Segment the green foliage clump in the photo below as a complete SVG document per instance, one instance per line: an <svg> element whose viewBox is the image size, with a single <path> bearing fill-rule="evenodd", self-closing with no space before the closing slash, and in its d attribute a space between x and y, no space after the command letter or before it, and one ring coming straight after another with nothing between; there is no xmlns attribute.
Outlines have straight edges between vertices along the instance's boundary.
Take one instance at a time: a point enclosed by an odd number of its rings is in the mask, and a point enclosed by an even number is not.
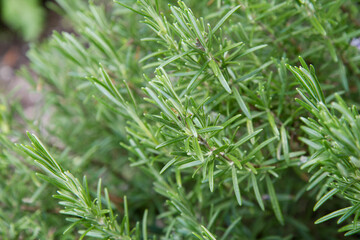
<svg viewBox="0 0 360 240"><path fill-rule="evenodd" d="M31 124L26 127L43 135L44 145L33 133L28 135L33 146L20 145L15 150L10 143L11 133L3 133L1 140L7 143L2 157L7 164L24 153L33 158L43 182L34 177L36 195L30 203L38 202L37 211L42 214L53 201L47 195L55 192L61 208L55 211L65 215L70 225L50 224L62 216L46 214L36 217L12 232L26 236L55 238L144 239L339 239L335 222L327 221L338 216L339 231L356 237L360 230L359 215L360 120L356 99L359 93L359 51L350 41L359 36L357 3L343 0L333 1L183 1L176 3L150 0L105 2L97 1L88 4L82 1L57 0L73 27L74 33L55 33L47 42L31 48L28 54L36 79L25 69L21 72L42 94L44 103L37 119L42 124ZM25 161L14 169L24 169L23 176L34 176ZM24 143L23 136L18 136L17 143ZM29 231L34 226L40 226L38 231ZM5 219L10 213L4 212L0 216ZM76 176L85 175L81 183ZM6 238L15 236L4 232ZM55 186L40 185L47 182ZM295 67L300 59L301 67Z"/></svg>
<svg viewBox="0 0 360 240"><path fill-rule="evenodd" d="M35 40L39 36L42 31L44 26L45 14L45 9L41 6L41 2L38 0L5 0L0 2L1 14L1 20L12 29L20 34L26 41Z"/></svg>

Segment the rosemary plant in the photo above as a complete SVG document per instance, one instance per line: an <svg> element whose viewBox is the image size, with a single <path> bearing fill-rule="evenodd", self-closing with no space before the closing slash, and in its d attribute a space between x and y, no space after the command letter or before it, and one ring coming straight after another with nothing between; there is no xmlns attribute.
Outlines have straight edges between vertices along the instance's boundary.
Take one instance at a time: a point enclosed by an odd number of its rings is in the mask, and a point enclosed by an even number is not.
<svg viewBox="0 0 360 240"><path fill-rule="evenodd" d="M225 0L164 2L156 0L116 1L112 3L105 1L57 0L58 6L72 25L74 33L56 33L47 41L29 50L30 68L37 74L35 78L24 68L22 74L43 94L44 102L40 115L39 124L28 127L42 136L44 144L33 134L27 134L33 146L20 145L10 156L21 159L19 149L35 160L37 175L54 187L37 188L36 202L43 203L51 201L45 192L54 192L69 225L63 224L61 234L56 224L52 238L155 239L338 239L337 224L329 219L338 217L339 231L352 238L360 231L358 219L360 212L359 192L360 127L357 97L360 92L359 79L359 48L351 42L360 35L358 3L350 1L247 1ZM45 238L48 224L36 232L28 231L35 237ZM46 221L46 217L38 217L34 224ZM301 67L296 67L300 54L306 60L300 59ZM33 175L29 168L18 166L25 169L27 175ZM3 231L6 238L14 236ZM76 176L83 176L81 183ZM53 219L62 217L56 213ZM316 74L313 65L318 67Z"/></svg>

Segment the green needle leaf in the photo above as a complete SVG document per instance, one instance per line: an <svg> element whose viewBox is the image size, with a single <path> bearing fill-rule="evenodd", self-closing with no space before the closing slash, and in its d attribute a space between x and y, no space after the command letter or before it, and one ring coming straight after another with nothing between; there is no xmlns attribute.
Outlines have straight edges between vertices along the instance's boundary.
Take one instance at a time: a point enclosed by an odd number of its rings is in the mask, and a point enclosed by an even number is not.
<svg viewBox="0 0 360 240"><path fill-rule="evenodd" d="M324 203L330 198L334 195L340 191L336 188L335 188L331 190L323 196L321 198L315 205L313 209L313 211L315 211Z"/></svg>
<svg viewBox="0 0 360 240"><path fill-rule="evenodd" d="M252 184L256 199L261 209L262 210L264 211L265 209L261 194L260 193L260 192L257 181L256 177L254 173L251 173L251 180Z"/></svg>
<svg viewBox="0 0 360 240"><path fill-rule="evenodd" d="M276 217L278 221L279 221L281 225L284 225L284 220L280 207L277 196L276 195L274 187L272 182L269 176L266 176L266 180L268 191L270 198L271 203Z"/></svg>
<svg viewBox="0 0 360 240"><path fill-rule="evenodd" d="M156 149L161 149L159 148L165 147L167 146L183 140L187 138L189 136L184 135L186 136L181 136L176 138L170 139L156 146Z"/></svg>
<svg viewBox="0 0 360 240"><path fill-rule="evenodd" d="M238 6L237 6L233 8L218 22L212 30L212 34L214 34L224 23L231 15L241 7L239 4Z"/></svg>
<svg viewBox="0 0 360 240"><path fill-rule="evenodd" d="M237 171L235 166L233 164L232 169L232 178L234 190L237 201L240 206L242 205L241 193L240 192L238 181L237 175L236 171Z"/></svg>
<svg viewBox="0 0 360 240"><path fill-rule="evenodd" d="M204 159L203 154L201 149L197 138L193 137L192 139L193 145L195 152L196 156L198 157L201 162L204 162Z"/></svg>
<svg viewBox="0 0 360 240"><path fill-rule="evenodd" d="M214 169L215 161L211 161L209 165L209 175L208 173L209 181L209 187L211 192L213 192L214 188Z"/></svg>
<svg viewBox="0 0 360 240"><path fill-rule="evenodd" d="M160 173L161 174L167 170L172 164L176 162L176 158L174 158L167 163L166 164L161 170Z"/></svg>
<svg viewBox="0 0 360 240"><path fill-rule="evenodd" d="M210 60L209 64L214 74L218 79L221 84L228 93L231 94L232 92L230 88L221 71L219 67L215 61L216 60L212 60L214 59Z"/></svg>
<svg viewBox="0 0 360 240"><path fill-rule="evenodd" d="M216 240L215 236L208 230L205 226L201 225L202 230L203 230L205 235L212 240Z"/></svg>
<svg viewBox="0 0 360 240"><path fill-rule="evenodd" d="M319 224L329 220L336 217L343 215L347 212L352 209L352 207L348 207L346 208L340 209L324 216L315 221L315 224Z"/></svg>
<svg viewBox="0 0 360 240"><path fill-rule="evenodd" d="M251 113L250 112L247 106L240 95L237 89L235 88L233 88L234 92L234 95L241 109L248 119L252 119Z"/></svg>
<svg viewBox="0 0 360 240"><path fill-rule="evenodd" d="M221 126L210 126L212 127L207 127L199 129L197 132L198 134L207 133L215 132L223 129L225 127Z"/></svg>

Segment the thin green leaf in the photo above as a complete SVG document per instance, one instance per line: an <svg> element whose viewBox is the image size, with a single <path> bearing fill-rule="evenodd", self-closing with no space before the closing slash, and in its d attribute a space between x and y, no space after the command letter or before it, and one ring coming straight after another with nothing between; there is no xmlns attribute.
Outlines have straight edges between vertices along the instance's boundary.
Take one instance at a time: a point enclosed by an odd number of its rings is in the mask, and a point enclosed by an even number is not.
<svg viewBox="0 0 360 240"><path fill-rule="evenodd" d="M251 180L252 184L256 199L261 209L262 210L264 211L265 209L261 194L260 193L260 192L257 181L256 177L254 173L251 173Z"/></svg>
<svg viewBox="0 0 360 240"><path fill-rule="evenodd" d="M213 192L214 188L214 169L215 161L211 161L209 165L209 171L208 175L209 181L209 187L211 192Z"/></svg>
<svg viewBox="0 0 360 240"><path fill-rule="evenodd" d="M282 125L280 130L281 134L282 150L283 148L284 157L286 162L289 162L290 161L289 154L289 149L287 137L287 133L285 129L284 125Z"/></svg>
<svg viewBox="0 0 360 240"><path fill-rule="evenodd" d="M228 126L236 120L241 117L241 114L238 114L233 117L229 119L221 125L225 128Z"/></svg>
<svg viewBox="0 0 360 240"><path fill-rule="evenodd" d="M239 140L239 141L234 144L233 147L236 148L248 141L257 135L261 132L262 132L263 129L259 129L252 133L247 135Z"/></svg>
<svg viewBox="0 0 360 240"><path fill-rule="evenodd" d="M236 171L237 171L235 166L233 164L232 169L232 178L234 190L237 201L240 206L242 205L241 193L239 187L237 175Z"/></svg>
<svg viewBox="0 0 360 240"><path fill-rule="evenodd" d="M221 19L220 20L215 26L212 30L212 34L214 34L224 23L231 15L241 7L239 4L238 6L237 6L233 8Z"/></svg>
<svg viewBox="0 0 360 240"><path fill-rule="evenodd" d="M251 158L253 156L259 151L267 145L269 144L278 138L278 137L275 136L275 137L269 139L263 142L256 147L251 150L247 156L247 159Z"/></svg>
<svg viewBox="0 0 360 240"><path fill-rule="evenodd" d="M225 127L221 126L213 126L209 127L205 127L198 130L197 133L200 134L212 132L215 132L223 129Z"/></svg>
<svg viewBox="0 0 360 240"><path fill-rule="evenodd" d="M149 18L151 17L143 12L139 11L138 11L131 7L119 1L113 1L116 3L136 13L145 17L149 17Z"/></svg>
<svg viewBox="0 0 360 240"><path fill-rule="evenodd" d="M251 113L250 112L247 106L240 95L237 89L235 88L233 88L234 92L234 95L240 107L240 108L246 116L248 119L252 119Z"/></svg>
<svg viewBox="0 0 360 240"><path fill-rule="evenodd" d="M187 138L189 136L183 135L185 136L182 136L168 140L156 146L155 149L159 149L161 148L172 144L183 140Z"/></svg>
<svg viewBox="0 0 360 240"><path fill-rule="evenodd" d="M346 208L340 209L324 216L315 221L315 224L319 224L329 220L331 219L342 215L349 211L352 207L348 207Z"/></svg>
<svg viewBox="0 0 360 240"><path fill-rule="evenodd" d="M191 132L194 137L197 138L198 136L196 129L192 121L192 119L188 118L186 118L186 121L187 125Z"/></svg>
<svg viewBox="0 0 360 240"><path fill-rule="evenodd" d="M100 210L102 209L101 204L101 181L102 183L101 179L101 177L98 182L97 191L97 201L98 209Z"/></svg>
<svg viewBox="0 0 360 240"><path fill-rule="evenodd" d="M268 46L267 44L262 44L264 45L261 45L251 48L247 50L238 57L241 57L253 52Z"/></svg>
<svg viewBox="0 0 360 240"><path fill-rule="evenodd" d="M357 204L352 207L351 208L351 209L344 214L337 222L339 224L341 224L343 222L353 214L358 211L359 211L360 207L360 202L357 203Z"/></svg>
<svg viewBox="0 0 360 240"><path fill-rule="evenodd" d="M212 240L216 240L215 236L208 230L205 226L201 225L202 230L203 230L205 235Z"/></svg>
<svg viewBox="0 0 360 240"><path fill-rule="evenodd" d="M266 182L270 199L272 206L273 209L276 217L278 221L279 221L281 225L284 225L284 220L276 194L273 184L269 176L267 174L266 178Z"/></svg>
<svg viewBox="0 0 360 240"><path fill-rule="evenodd" d="M191 91L195 88L197 84L196 85L196 81L199 77L204 71L208 65L209 63L209 61L206 61L204 65L202 67L194 76L189 83L185 91L180 95L185 95L189 93L191 93Z"/></svg>
<svg viewBox="0 0 360 240"><path fill-rule="evenodd" d="M176 162L176 158L173 158L173 159L166 163L166 165L161 169L160 174L161 174L167 170L172 164Z"/></svg>
<svg viewBox="0 0 360 240"><path fill-rule="evenodd" d="M192 52L192 50L188 50L190 51L187 51L183 53L176 55L161 63L161 65L157 68L162 68L171 63L187 55Z"/></svg>
<svg viewBox="0 0 360 240"><path fill-rule="evenodd" d="M211 59L213 60L210 60L209 64L214 74L218 79L220 83L229 94L233 93L232 92L227 82L224 77L224 76L215 60Z"/></svg>
<svg viewBox="0 0 360 240"><path fill-rule="evenodd" d="M195 151L196 156L198 157L201 162L204 162L204 159L203 154L201 149L197 138L193 138L192 140L194 149Z"/></svg>
<svg viewBox="0 0 360 240"><path fill-rule="evenodd" d="M242 217L238 217L238 218L231 223L231 224L226 230L221 239L222 240L224 240L229 239L227 237L233 230L236 225L241 221Z"/></svg>
<svg viewBox="0 0 360 240"><path fill-rule="evenodd" d="M324 203L330 198L334 195L339 192L339 189L335 188L334 188L324 195L319 200L315 205L313 209L313 211L315 211Z"/></svg>

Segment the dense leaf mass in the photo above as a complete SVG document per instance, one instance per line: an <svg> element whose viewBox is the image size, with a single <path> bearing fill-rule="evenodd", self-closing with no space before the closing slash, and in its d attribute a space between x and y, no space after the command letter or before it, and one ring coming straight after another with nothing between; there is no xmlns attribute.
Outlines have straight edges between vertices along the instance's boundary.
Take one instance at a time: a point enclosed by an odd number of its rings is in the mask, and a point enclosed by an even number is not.
<svg viewBox="0 0 360 240"><path fill-rule="evenodd" d="M37 121L26 119L18 105L0 105L1 136L1 176L7 183L2 183L0 220L1 232L5 239L72 239L76 238L123 239L340 239L345 234L350 239L359 237L360 192L360 116L358 112L360 88L360 51L357 44L360 34L360 5L355 1L307 1L245 1L229 0L189 1L123 0L112 2L105 1L57 0L58 5L73 27L73 33L53 33L49 40L30 49L28 56L31 61L30 71L25 69L21 72L44 97ZM43 143L32 133L28 133L32 146L27 146L22 132L24 125L42 139ZM16 114L24 121L20 125L13 119ZM21 144L15 148L11 142L15 140ZM36 169L32 168L30 157L35 161ZM50 197L53 193L59 204ZM84 174L83 182L77 179Z"/></svg>

